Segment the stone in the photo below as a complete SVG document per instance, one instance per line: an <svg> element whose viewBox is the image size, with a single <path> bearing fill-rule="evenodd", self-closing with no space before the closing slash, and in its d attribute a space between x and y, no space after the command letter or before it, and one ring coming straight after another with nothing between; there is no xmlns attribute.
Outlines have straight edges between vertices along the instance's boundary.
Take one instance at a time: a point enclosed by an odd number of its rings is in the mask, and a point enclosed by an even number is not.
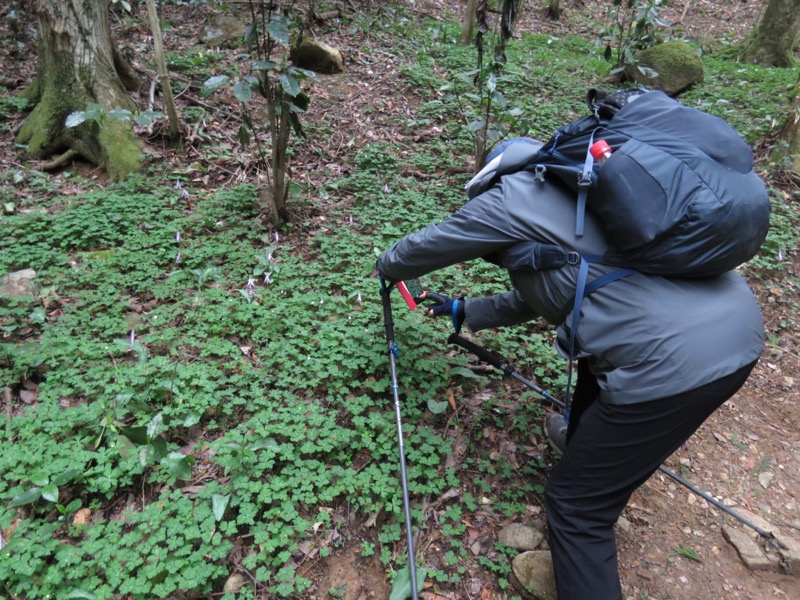
<svg viewBox="0 0 800 600"><path fill-rule="evenodd" d="M737 508L737 513L742 517L757 527L768 533L776 534L777 530L777 527L759 515L743 508ZM752 529L748 528L748 532L752 537L756 538L760 535Z"/></svg>
<svg viewBox="0 0 800 600"><path fill-rule="evenodd" d="M517 555L512 561L512 575L511 580L519 593L526 599L541 600L557 600L556 588L551 556L549 552L543 551L529 551Z"/></svg>
<svg viewBox="0 0 800 600"><path fill-rule="evenodd" d="M37 286L33 283L37 275L36 271L32 269L27 269L10 273L0 278L0 296L23 296L36 295L38 291Z"/></svg>
<svg viewBox="0 0 800 600"><path fill-rule="evenodd" d="M290 59L295 66L301 68L325 74L332 74L344 72L344 60L340 51L325 43L317 40L306 37L302 37L292 47L290 51Z"/></svg>
<svg viewBox="0 0 800 600"><path fill-rule="evenodd" d="M764 571L773 569L773 564L769 559L755 540L742 530L727 526L723 526L722 532L727 541L734 547L745 565L750 569L756 571Z"/></svg>
<svg viewBox="0 0 800 600"><path fill-rule="evenodd" d="M619 530L626 533L630 532L631 528L631 523L624 516L620 516L617 521L616 526Z"/></svg>
<svg viewBox="0 0 800 600"><path fill-rule="evenodd" d="M245 584L245 580L244 576L238 573L232 573L228 578L224 584L223 588L223 592L227 594L234 594L238 592L241 587Z"/></svg>
<svg viewBox="0 0 800 600"><path fill-rule="evenodd" d="M627 77L640 84L652 88L661 90L672 96L677 94L700 82L704 79L704 69L702 61L693 48L684 42L677 40L672 40L641 51L636 54L637 65L629 66L626 70Z"/></svg>
<svg viewBox="0 0 800 600"><path fill-rule="evenodd" d="M779 531L774 534L777 541L781 543L784 547L779 546L777 551L781 558L781 564L784 571L791 575L800 576L800 541L790 537Z"/></svg>
<svg viewBox="0 0 800 600"><path fill-rule="evenodd" d="M511 548L523 551L535 550L544 539L543 533L532 527L513 522L498 533L498 541Z"/></svg>
<svg viewBox="0 0 800 600"><path fill-rule="evenodd" d="M199 36L200 41L209 46L223 46L239 42L243 38L245 31L245 27L243 23L236 18L225 15L217 14L208 18L201 28Z"/></svg>

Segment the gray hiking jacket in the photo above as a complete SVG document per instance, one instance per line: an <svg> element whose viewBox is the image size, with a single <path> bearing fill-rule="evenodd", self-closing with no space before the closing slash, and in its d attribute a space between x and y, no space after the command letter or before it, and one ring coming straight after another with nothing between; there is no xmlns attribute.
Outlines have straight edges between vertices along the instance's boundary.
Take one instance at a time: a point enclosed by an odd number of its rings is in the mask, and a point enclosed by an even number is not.
<svg viewBox="0 0 800 600"><path fill-rule="evenodd" d="M747 283L734 270L714 279L682 280L635 274L606 285L584 299L576 339L576 355L585 356L601 388L601 398L609 403L629 404L655 400L688 391L732 373L759 358L763 348L763 325L760 309ZM585 254L603 254L609 246L596 219L587 211L584 236L575 237L575 201L571 192L551 182L536 182L532 173L520 172L504 176L498 184L471 200L442 222L406 236L383 253L378 262L378 270L391 281L413 279L450 265L502 252L521 242L551 243ZM577 282L578 266L566 265L560 268L542 271L521 270L510 272L513 290L489 297L467 299L465 306L466 323L472 331L522 323L540 317L558 326L557 347L567 357L571 304ZM591 264L589 281L615 268Z"/></svg>

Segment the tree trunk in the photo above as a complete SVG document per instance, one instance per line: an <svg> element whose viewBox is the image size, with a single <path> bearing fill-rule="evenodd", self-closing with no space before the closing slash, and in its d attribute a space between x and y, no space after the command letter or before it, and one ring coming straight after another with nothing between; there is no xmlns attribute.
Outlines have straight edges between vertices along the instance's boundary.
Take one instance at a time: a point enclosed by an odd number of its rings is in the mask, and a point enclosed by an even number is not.
<svg viewBox="0 0 800 600"><path fill-rule="evenodd" d="M775 163L796 175L800 175L800 76L796 85L792 92L790 109L778 137L778 144L772 154L771 159Z"/></svg>
<svg viewBox="0 0 800 600"><path fill-rule="evenodd" d="M742 58L747 62L773 67L791 67L795 62L793 53L794 45L797 40L800 29L800 0L769 0L765 13L748 40L744 43Z"/></svg>
<svg viewBox="0 0 800 600"><path fill-rule="evenodd" d="M459 41L461 45L468 45L471 43L476 17L477 0L467 0Z"/></svg>
<svg viewBox="0 0 800 600"><path fill-rule="evenodd" d="M561 12L560 4L560 0L550 0L548 8L548 16L553 20L559 20Z"/></svg>
<svg viewBox="0 0 800 600"><path fill-rule="evenodd" d="M112 179L120 179L141 167L140 143L135 139L129 122L103 116L99 121L88 121L74 128L65 128L65 120L71 112L87 110L89 103L99 104L105 112L114 109L135 110L135 106L127 94L115 66L115 52L109 27L109 0L33 0L31 6L38 19L38 62L37 78L33 87L37 90L38 103L18 134L18 142L28 145L28 154L43 159L55 154L71 150L87 160L106 169Z"/></svg>

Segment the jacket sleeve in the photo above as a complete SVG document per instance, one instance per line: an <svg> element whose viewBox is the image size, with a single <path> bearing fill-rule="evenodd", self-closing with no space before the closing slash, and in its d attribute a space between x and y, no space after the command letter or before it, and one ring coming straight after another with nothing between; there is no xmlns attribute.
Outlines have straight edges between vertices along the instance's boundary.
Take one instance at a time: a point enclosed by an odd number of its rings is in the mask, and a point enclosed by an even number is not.
<svg viewBox="0 0 800 600"><path fill-rule="evenodd" d="M379 259L377 265L379 272L392 281L416 278L450 265L480 258L523 240L510 224L504 204L502 186L496 186L485 193L475 198L440 223L430 225L420 231L407 235L384 252Z"/></svg>
<svg viewBox="0 0 800 600"><path fill-rule="evenodd" d="M533 320L539 316L524 300L521 294L515 290L488 297L470 298L466 300L465 309L465 321L471 331L475 332L489 328L515 325Z"/></svg>

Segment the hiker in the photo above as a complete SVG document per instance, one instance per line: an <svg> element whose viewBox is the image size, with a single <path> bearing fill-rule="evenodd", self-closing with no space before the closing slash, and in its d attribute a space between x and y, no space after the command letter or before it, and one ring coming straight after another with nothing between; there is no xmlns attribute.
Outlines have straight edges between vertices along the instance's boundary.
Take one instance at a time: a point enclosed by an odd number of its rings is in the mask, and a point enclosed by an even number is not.
<svg viewBox="0 0 800 600"><path fill-rule="evenodd" d="M560 415L550 414L543 425L549 442L564 451L545 487L545 501L550 545L559 600L621 599L614 526L633 492L727 400L743 385L763 349L763 324L758 304L744 279L733 270L718 276L704 279L671 279L634 273L599 288L584 298L574 344L578 375L568 426ZM463 299L438 296L439 302L426 309L429 315L450 317L457 332L465 324L472 331L524 323L540 317L557 327L557 348L562 355L569 356L570 318L581 261L574 260L555 268L535 270L520 265L520 256L537 248L536 243L553 244L586 255L603 255L611 245L594 214L586 212L583 235L575 236L575 194L554 177L543 181L530 171L522 170L508 174L441 222L404 237L385 251L376 263L380 275L389 282L417 278L447 266L481 258L509 268L512 290L489 297ZM590 263L589 282L619 267ZM526 140L525 144L542 145L539 141Z"/></svg>

